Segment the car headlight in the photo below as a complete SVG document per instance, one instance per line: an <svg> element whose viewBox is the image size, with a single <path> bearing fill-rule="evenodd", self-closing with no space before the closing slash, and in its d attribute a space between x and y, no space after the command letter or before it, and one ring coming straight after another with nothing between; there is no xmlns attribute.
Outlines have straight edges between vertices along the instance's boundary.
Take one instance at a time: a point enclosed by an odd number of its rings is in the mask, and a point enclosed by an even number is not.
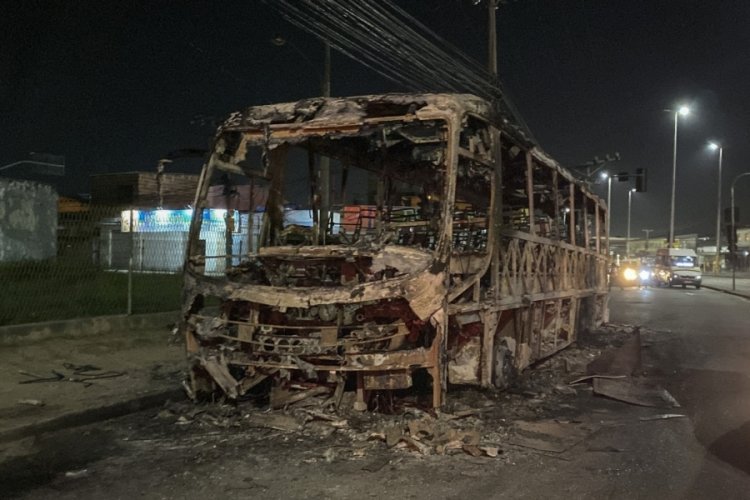
<svg viewBox="0 0 750 500"><path fill-rule="evenodd" d="M697 275L695 278L695 279L699 280L703 277L701 275Z"/></svg>
<svg viewBox="0 0 750 500"><path fill-rule="evenodd" d="M641 280L648 280L650 277L650 272L646 270L642 270L641 272L640 270L639 276Z"/></svg>
<svg viewBox="0 0 750 500"><path fill-rule="evenodd" d="M630 268L626 268L623 272L623 276L626 280L631 281L635 280L638 276L636 271L635 270Z"/></svg>

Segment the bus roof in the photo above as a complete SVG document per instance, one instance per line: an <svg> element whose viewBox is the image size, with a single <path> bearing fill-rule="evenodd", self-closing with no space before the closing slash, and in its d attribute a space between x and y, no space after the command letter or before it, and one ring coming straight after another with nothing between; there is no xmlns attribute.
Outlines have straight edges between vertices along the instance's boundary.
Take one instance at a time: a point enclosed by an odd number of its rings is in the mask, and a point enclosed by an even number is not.
<svg viewBox="0 0 750 500"><path fill-rule="evenodd" d="M495 110L489 102L472 94L432 93L392 93L390 94L368 95L345 97L315 97L292 102L252 106L231 114L227 120L219 127L218 133L233 131L239 132L262 129L268 126L287 124L297 126L303 125L313 128L317 125L360 123L365 119L424 113L431 111L449 111L458 115L467 114L475 115L490 122L524 146L528 148L537 160L555 168L567 181L581 185L582 189L594 198L589 189L536 144L521 130Z"/></svg>

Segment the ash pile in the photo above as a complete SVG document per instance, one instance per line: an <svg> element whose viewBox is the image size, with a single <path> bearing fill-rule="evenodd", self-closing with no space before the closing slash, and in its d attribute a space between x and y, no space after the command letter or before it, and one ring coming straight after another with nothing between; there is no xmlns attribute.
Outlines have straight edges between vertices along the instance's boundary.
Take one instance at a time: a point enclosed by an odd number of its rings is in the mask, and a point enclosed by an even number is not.
<svg viewBox="0 0 750 500"><path fill-rule="evenodd" d="M674 412L679 405L669 393L647 377L641 365L641 348L649 346L641 338L653 333L630 325L604 325L558 354L527 369L504 391L472 388L452 388L447 403L440 409L430 409L429 399L418 393L388 393L371 398L369 412L355 409L353 392L340 392L328 385L293 385L273 388L264 399L196 404L190 402L168 403L154 419L164 424L172 424L183 431L222 436L237 435L251 436L259 442L303 448L302 461L364 460L365 466L377 469L401 456L420 457L458 455L481 460L500 460L512 464L521 454L534 453L561 455L586 439L613 420L591 410L592 402L604 399L615 405L622 404L640 407L646 412L639 420L671 419L685 416Z"/></svg>

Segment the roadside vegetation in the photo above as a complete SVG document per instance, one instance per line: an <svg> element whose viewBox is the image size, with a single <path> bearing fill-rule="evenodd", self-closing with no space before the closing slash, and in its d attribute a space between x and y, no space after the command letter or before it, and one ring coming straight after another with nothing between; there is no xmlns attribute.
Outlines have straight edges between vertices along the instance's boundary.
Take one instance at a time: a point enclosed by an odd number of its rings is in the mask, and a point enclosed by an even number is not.
<svg viewBox="0 0 750 500"><path fill-rule="evenodd" d="M128 293L128 275L124 272L105 271L85 260L72 257L66 257L42 261L9 263L0 265L0 281L3 285L3 297L0 301L0 325L4 325L37 322L103 315L122 314L127 313ZM182 280L182 274L134 273L132 282L133 286L132 312L137 314L175 310L179 309Z"/></svg>

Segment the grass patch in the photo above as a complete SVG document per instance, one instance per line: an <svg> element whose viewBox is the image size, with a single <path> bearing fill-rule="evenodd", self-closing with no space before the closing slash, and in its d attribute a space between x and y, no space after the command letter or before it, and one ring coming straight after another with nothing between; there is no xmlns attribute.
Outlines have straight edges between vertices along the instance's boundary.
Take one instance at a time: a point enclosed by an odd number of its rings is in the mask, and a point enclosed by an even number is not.
<svg viewBox="0 0 750 500"><path fill-rule="evenodd" d="M0 325L16 324L68 319L101 315L123 314L127 313L127 289L128 277L126 273L105 272L89 263L68 259L59 259L55 261L28 262L0 265L0 281L3 285L4 290L0 306ZM157 274L133 273L133 314L176 310L180 307L182 276L178 274Z"/></svg>

